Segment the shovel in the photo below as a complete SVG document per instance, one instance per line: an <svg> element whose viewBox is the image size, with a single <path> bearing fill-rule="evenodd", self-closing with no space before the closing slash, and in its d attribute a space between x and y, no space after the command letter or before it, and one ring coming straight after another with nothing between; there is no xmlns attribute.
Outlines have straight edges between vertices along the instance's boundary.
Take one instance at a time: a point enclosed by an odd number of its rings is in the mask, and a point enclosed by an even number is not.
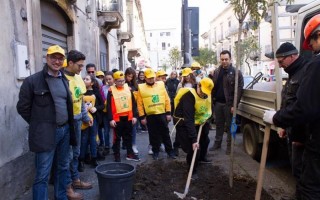
<svg viewBox="0 0 320 200"><path fill-rule="evenodd" d="M188 175L186 184L185 188L184 193L181 193L174 191L174 195L175 194L179 197L177 198L183 199L185 198L189 190L189 188L191 180L193 170L195 161L198 148L197 147L194 151L190 167ZM202 128L204 124L203 122L200 127L198 133L197 139L197 143L199 143L200 138L202 130Z"/></svg>
<svg viewBox="0 0 320 200"><path fill-rule="evenodd" d="M265 128L264 137L262 152L261 158L259 171L258 178L257 187L255 196L255 200L260 200L264 176L265 167L267 155L269 142L270 136L270 132L271 126L270 124L266 124Z"/></svg>

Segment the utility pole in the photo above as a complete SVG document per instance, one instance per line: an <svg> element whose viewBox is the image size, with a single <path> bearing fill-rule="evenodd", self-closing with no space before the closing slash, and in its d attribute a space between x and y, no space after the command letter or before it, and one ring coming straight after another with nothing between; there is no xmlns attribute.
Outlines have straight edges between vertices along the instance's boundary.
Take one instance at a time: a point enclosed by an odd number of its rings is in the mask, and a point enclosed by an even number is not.
<svg viewBox="0 0 320 200"><path fill-rule="evenodd" d="M182 68L191 66L191 44L190 46L191 40L191 32L189 26L189 21L188 4L188 0L182 0L182 40L182 44L183 60L184 62Z"/></svg>

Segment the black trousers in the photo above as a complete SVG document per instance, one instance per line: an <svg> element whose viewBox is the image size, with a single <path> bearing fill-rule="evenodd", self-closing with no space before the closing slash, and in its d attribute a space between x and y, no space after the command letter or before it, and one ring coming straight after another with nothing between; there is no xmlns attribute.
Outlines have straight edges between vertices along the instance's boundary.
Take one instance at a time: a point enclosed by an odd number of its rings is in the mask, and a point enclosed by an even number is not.
<svg viewBox="0 0 320 200"><path fill-rule="evenodd" d="M149 136L149 140L152 147L153 154L154 153L159 153L160 149L161 142L164 143L166 152L170 155L173 151L173 149L169 131L167 119L166 121L166 114L159 114L157 115L150 115L146 117L147 121L147 125Z"/></svg>
<svg viewBox="0 0 320 200"><path fill-rule="evenodd" d="M299 191L301 196L297 199L302 200L316 200L320 199L320 155L317 153L306 150L305 150L303 154L302 163L302 169L300 179L298 183L298 185Z"/></svg>
<svg viewBox="0 0 320 200"><path fill-rule="evenodd" d="M129 122L127 117L120 117L120 121L119 121L114 129L114 134L113 145L112 149L115 154L119 154L120 152L120 144L121 138L122 138L127 150L127 155L132 154L133 154L132 145L132 128L133 128L131 119Z"/></svg>
<svg viewBox="0 0 320 200"><path fill-rule="evenodd" d="M181 147L185 153L187 153L186 161L189 166L191 165L192 158L194 152L192 146L192 139L188 137L188 132L185 126L180 126L180 125L176 127L176 137L178 142L180 143ZM207 154L208 144L209 146L210 141L209 137L208 137L210 129L209 123L205 123L202 129L202 130L199 143L200 146L198 151L197 152L196 158L194 166L194 172L196 171L199 161L206 158ZM196 126L197 135L200 127L200 126Z"/></svg>

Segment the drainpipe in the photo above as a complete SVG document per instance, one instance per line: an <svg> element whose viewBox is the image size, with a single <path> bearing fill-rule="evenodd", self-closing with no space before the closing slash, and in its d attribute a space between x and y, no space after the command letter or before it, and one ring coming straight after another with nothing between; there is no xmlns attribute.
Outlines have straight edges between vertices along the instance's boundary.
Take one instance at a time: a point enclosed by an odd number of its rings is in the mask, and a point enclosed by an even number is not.
<svg viewBox="0 0 320 200"><path fill-rule="evenodd" d="M26 1L27 13L27 25L28 43L28 48L29 66L31 66L33 69L30 68L30 72L32 75L32 71L34 71L35 63L34 51L33 34L33 24L32 7L32 1L28 0Z"/></svg>

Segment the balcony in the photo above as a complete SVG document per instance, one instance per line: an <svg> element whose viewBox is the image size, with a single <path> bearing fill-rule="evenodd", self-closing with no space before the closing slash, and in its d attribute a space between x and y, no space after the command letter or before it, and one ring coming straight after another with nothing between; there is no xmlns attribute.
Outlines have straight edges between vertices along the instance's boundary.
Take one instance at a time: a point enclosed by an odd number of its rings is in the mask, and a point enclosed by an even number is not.
<svg viewBox="0 0 320 200"><path fill-rule="evenodd" d="M119 29L122 22L124 21L122 15L122 7L121 0L96 0L98 20L99 27L103 28L104 29L108 32L112 29Z"/></svg>
<svg viewBox="0 0 320 200"><path fill-rule="evenodd" d="M118 30L117 35L118 33L118 38L119 42L121 45L125 43L126 42L130 42L133 37L133 15L131 14L127 14L127 16L126 20L127 24L126 24L127 26L123 28L120 29L122 30Z"/></svg>

